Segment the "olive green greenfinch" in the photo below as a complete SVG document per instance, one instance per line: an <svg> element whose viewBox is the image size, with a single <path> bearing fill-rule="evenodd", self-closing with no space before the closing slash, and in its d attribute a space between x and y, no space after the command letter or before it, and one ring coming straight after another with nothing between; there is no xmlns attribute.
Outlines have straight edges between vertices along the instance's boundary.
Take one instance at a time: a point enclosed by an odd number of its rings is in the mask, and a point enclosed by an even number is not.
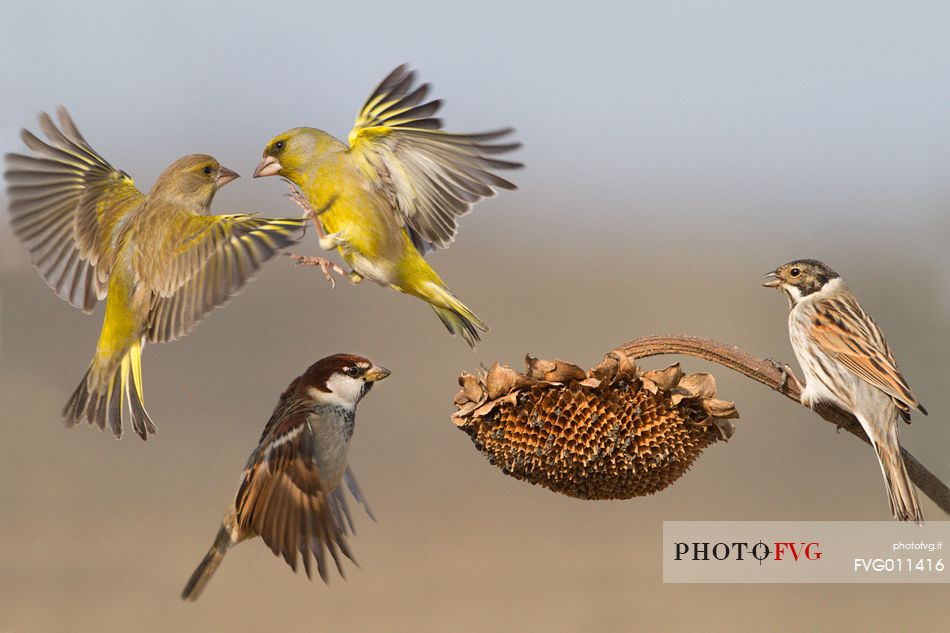
<svg viewBox="0 0 950 633"><path fill-rule="evenodd" d="M350 280L357 282L365 278L427 301L451 333L461 335L473 348L487 325L451 293L423 256L427 249L448 246L456 237L458 218L483 198L495 195L495 189L516 189L512 183L494 174L491 170L517 168L520 164L491 157L520 147L519 143L495 142L513 131L508 129L472 134L454 134L443 131L441 121L434 117L441 105L440 100L425 101L428 85L414 86L414 74L402 65L389 74L367 100L349 135L347 144L316 128L296 128L274 137L267 145L254 177L280 175L298 186L312 211L324 250L337 250L352 270Z"/></svg>
<svg viewBox="0 0 950 633"><path fill-rule="evenodd" d="M209 155L195 154L178 159L164 171L146 196L126 173L111 166L83 139L66 110L59 108L59 128L45 112L38 121L48 143L24 129L21 136L34 155L7 154L7 179L13 230L26 247L37 270L60 297L89 314L99 300L106 299L105 315L96 351L85 376L62 412L70 426L86 420L121 436L125 404L134 430L143 440L156 430L143 405L141 354L144 343L170 341L185 335L211 310L237 293L269 258L303 237L306 219L269 219L248 215L209 215L209 208L216 190L238 176Z"/></svg>

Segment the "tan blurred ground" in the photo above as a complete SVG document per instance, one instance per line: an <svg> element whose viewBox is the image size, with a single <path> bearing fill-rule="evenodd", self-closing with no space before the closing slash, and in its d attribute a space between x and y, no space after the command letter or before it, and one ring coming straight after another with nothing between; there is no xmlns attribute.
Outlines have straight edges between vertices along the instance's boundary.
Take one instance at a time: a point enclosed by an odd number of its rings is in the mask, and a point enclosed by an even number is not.
<svg viewBox="0 0 950 633"><path fill-rule="evenodd" d="M0 282L0 397L4 438L0 451L0 632L335 630L339 631L443 631L816 630L931 630L950 615L946 586L664 586L659 552L663 519L883 519L888 510L878 467L870 449L791 403L725 370L715 370L723 397L737 400L742 416L733 440L710 449L680 483L655 497L624 502L577 502L505 477L481 458L449 419L457 372L499 360L518 365L525 352L563 358L588 366L614 345L639 335L681 331L730 341L758 354L792 360L784 323L786 305L780 294L758 288L761 273L794 256L818 256L842 270L887 333L903 369L931 415L902 430L904 443L943 478L948 479L946 287L939 249L946 225L869 233L858 248L833 248L803 233L786 238L763 231L708 234L708 226L657 222L641 229L634 218L592 226L531 226L510 201L466 219L460 242L433 262L450 284L493 328L476 355L448 336L424 304L368 284L328 288L317 273L277 260L228 308L214 313L183 342L149 348L145 356L146 401L160 433L146 444L130 434L119 442L93 428L62 429L58 412L78 381L94 347L101 311L89 318L58 300L28 266L17 246L4 240ZM362 566L328 586L294 575L258 541L233 550L198 604L185 605L177 594L210 542L246 458L281 389L310 362L333 351L362 352L395 371L361 406L351 460L379 521L360 516L353 548ZM502 234L494 230L502 216L513 217ZM941 516L931 502L924 501L928 519ZM684 358L687 371L709 367Z"/></svg>

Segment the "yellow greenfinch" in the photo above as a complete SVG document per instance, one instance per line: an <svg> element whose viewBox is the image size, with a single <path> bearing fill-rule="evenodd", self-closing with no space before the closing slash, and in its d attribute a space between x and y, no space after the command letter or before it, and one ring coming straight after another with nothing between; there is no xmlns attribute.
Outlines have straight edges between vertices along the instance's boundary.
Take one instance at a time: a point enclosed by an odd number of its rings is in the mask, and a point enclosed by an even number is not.
<svg viewBox="0 0 950 633"><path fill-rule="evenodd" d="M513 131L508 129L472 134L454 134L443 131L441 121L433 117L442 104L437 100L425 102L429 85L413 86L415 75L402 65L387 76L366 101L349 135L347 144L316 128L296 128L277 136L268 143L254 177L280 175L299 187L313 212L322 249L337 250L352 270L350 280L357 282L365 278L427 301L451 333L460 334L473 348L487 325L450 292L423 256L427 248L446 247L455 239L458 218L483 198L493 196L497 188L516 189L514 185L489 170L516 168L521 164L490 157L519 148L521 144L495 142Z"/></svg>
<svg viewBox="0 0 950 633"><path fill-rule="evenodd" d="M108 297L99 341L88 371L62 412L70 427L86 419L104 429L107 422L117 438L122 434L123 405L127 403L132 428L144 440L156 430L142 403L141 353L144 343L171 341L184 335L213 308L224 303L251 279L261 265L281 250L302 238L306 219L263 219L250 215L209 215L209 207L217 189L239 176L208 155L188 155L174 162L163 172L147 195L138 190L129 175L109 165L82 137L66 110L59 108L59 128L45 112L39 116L39 126L49 139L46 143L24 129L21 136L34 155L7 154L7 179L13 230L26 247L37 270L60 297L89 314L99 300Z"/></svg>

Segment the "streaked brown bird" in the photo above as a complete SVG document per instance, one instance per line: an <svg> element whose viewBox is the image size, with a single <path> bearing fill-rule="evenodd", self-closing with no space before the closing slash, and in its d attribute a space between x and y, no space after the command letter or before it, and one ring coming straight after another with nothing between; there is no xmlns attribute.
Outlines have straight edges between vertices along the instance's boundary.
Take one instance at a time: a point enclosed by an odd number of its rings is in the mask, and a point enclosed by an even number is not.
<svg viewBox="0 0 950 633"><path fill-rule="evenodd" d="M911 409L916 408L926 414L903 377L880 329L862 307L838 273L820 261L804 259L787 263L766 275L765 287L782 289L789 302L789 331L792 346L806 379L801 398L802 404L811 407L820 402L828 402L852 413L863 427L876 451L885 481L893 516L900 520L912 520L919 524L923 519L917 494L903 461L898 435L898 418L909 423Z"/></svg>
<svg viewBox="0 0 950 633"><path fill-rule="evenodd" d="M231 547L245 540L258 536L296 572L299 559L310 579L313 557L322 580L328 581L327 551L340 574L344 575L340 554L354 560L345 538L355 530L342 487L344 480L355 500L372 516L348 465L348 449L355 427L356 406L376 382L385 378L391 373L363 357L338 353L315 362L284 391L247 463L237 495L226 513L213 544L190 578L182 594L182 600L193 601L197 599Z"/></svg>
<svg viewBox="0 0 950 633"><path fill-rule="evenodd" d="M85 420L104 429L107 423L117 438L122 434L125 404L134 430L143 440L156 430L144 407L141 365L143 344L175 340L189 332L211 309L224 303L254 277L262 264L304 236L304 219L270 219L247 215L210 215L209 207L217 190L239 176L209 155L195 154L178 159L163 172L147 195L136 188L130 176L108 164L84 139L64 108L58 109L59 127L46 112L40 115L38 124L49 140L44 142L25 129L21 138L34 155L8 154L6 174L13 230L29 252L34 265L57 295L89 314L100 300L107 299L104 321L96 351L87 372L62 413L70 427Z"/></svg>

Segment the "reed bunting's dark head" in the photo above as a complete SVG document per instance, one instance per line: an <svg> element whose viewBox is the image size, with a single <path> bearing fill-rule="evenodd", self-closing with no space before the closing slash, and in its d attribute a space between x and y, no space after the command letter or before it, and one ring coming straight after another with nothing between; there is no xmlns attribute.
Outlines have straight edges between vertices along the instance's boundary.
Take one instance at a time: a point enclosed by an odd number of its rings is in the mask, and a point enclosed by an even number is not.
<svg viewBox="0 0 950 633"><path fill-rule="evenodd" d="M765 276L768 280L763 285L767 287L780 288L787 297L791 305L795 305L799 300L821 290L831 280L840 278L837 272L818 260L810 259L803 259L784 264Z"/></svg>

